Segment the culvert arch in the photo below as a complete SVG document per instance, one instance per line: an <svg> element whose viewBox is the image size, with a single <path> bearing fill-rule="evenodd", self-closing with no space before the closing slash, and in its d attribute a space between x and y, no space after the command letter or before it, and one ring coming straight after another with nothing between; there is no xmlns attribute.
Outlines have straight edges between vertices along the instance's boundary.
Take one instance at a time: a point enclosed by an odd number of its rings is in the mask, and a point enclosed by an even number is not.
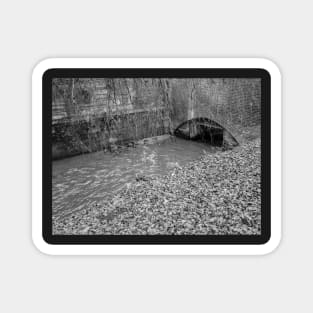
<svg viewBox="0 0 313 313"><path fill-rule="evenodd" d="M195 117L186 120L177 125L174 130L174 135L185 139L194 140L199 140L207 142L212 145L218 146L222 146L226 145L231 146L235 146L239 145L239 141L236 138L226 127L212 119L207 117L199 116L201 117Z"/></svg>

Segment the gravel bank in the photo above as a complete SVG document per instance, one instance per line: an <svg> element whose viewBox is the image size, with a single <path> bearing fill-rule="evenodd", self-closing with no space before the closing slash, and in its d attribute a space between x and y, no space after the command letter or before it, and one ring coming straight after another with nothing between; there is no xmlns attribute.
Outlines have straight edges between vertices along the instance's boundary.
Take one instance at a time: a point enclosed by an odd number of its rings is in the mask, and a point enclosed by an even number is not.
<svg viewBox="0 0 313 313"><path fill-rule="evenodd" d="M138 177L136 181L119 195L66 217L57 216L53 217L53 234L122 234L143 235L166 234L170 235L193 234L261 234L261 158L260 139L256 139L232 150L213 154L206 154L182 168L176 168L166 176L149 179Z"/></svg>

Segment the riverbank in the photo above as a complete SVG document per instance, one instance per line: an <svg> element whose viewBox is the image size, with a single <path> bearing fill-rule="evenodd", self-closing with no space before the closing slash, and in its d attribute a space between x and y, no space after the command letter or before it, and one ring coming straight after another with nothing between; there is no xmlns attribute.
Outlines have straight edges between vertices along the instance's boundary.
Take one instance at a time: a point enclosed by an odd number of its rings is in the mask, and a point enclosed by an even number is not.
<svg viewBox="0 0 313 313"><path fill-rule="evenodd" d="M98 152L86 154L60 160L54 161L52 165L52 203L53 215L63 216L71 214L76 211L90 207L102 201L120 193L126 186L134 183L138 177L152 177L163 176L167 174L177 166L183 167L193 160L197 160L206 151L209 153L215 153L218 149L204 143L181 139L176 137L170 137L170 139L156 142L154 138L148 138L149 142L141 144L137 144L133 147L124 147L113 153L105 152Z"/></svg>
<svg viewBox="0 0 313 313"><path fill-rule="evenodd" d="M186 234L260 234L261 230L261 158L260 139L256 139L232 150L203 155L199 160L193 161L182 167L176 167L166 175L161 177L140 177L132 184L113 197L88 207L63 218L55 216L53 220L53 234L129 234L136 235L173 234L177 235Z"/></svg>

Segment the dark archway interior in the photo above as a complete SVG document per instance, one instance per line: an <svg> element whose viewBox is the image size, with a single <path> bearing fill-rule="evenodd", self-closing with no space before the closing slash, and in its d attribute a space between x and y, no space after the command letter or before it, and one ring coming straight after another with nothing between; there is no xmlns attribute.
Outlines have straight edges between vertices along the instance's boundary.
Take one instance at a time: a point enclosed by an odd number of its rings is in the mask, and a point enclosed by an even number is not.
<svg viewBox="0 0 313 313"><path fill-rule="evenodd" d="M199 141L207 143L213 146L222 146L224 143L224 133L225 129L214 121L204 118L197 118L186 121L177 127L174 133L176 136L184 139L191 140Z"/></svg>

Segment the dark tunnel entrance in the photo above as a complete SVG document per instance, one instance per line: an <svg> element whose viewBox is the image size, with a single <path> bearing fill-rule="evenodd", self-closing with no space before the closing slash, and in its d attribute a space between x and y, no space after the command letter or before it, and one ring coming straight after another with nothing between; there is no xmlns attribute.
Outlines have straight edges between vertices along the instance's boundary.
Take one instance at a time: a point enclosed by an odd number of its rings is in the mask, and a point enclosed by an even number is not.
<svg viewBox="0 0 313 313"><path fill-rule="evenodd" d="M195 118L190 120L186 121L177 127L174 133L175 136L185 139L190 140L201 141L213 146L235 146L239 144L234 137L228 133L226 129L217 123L209 119L205 118Z"/></svg>

